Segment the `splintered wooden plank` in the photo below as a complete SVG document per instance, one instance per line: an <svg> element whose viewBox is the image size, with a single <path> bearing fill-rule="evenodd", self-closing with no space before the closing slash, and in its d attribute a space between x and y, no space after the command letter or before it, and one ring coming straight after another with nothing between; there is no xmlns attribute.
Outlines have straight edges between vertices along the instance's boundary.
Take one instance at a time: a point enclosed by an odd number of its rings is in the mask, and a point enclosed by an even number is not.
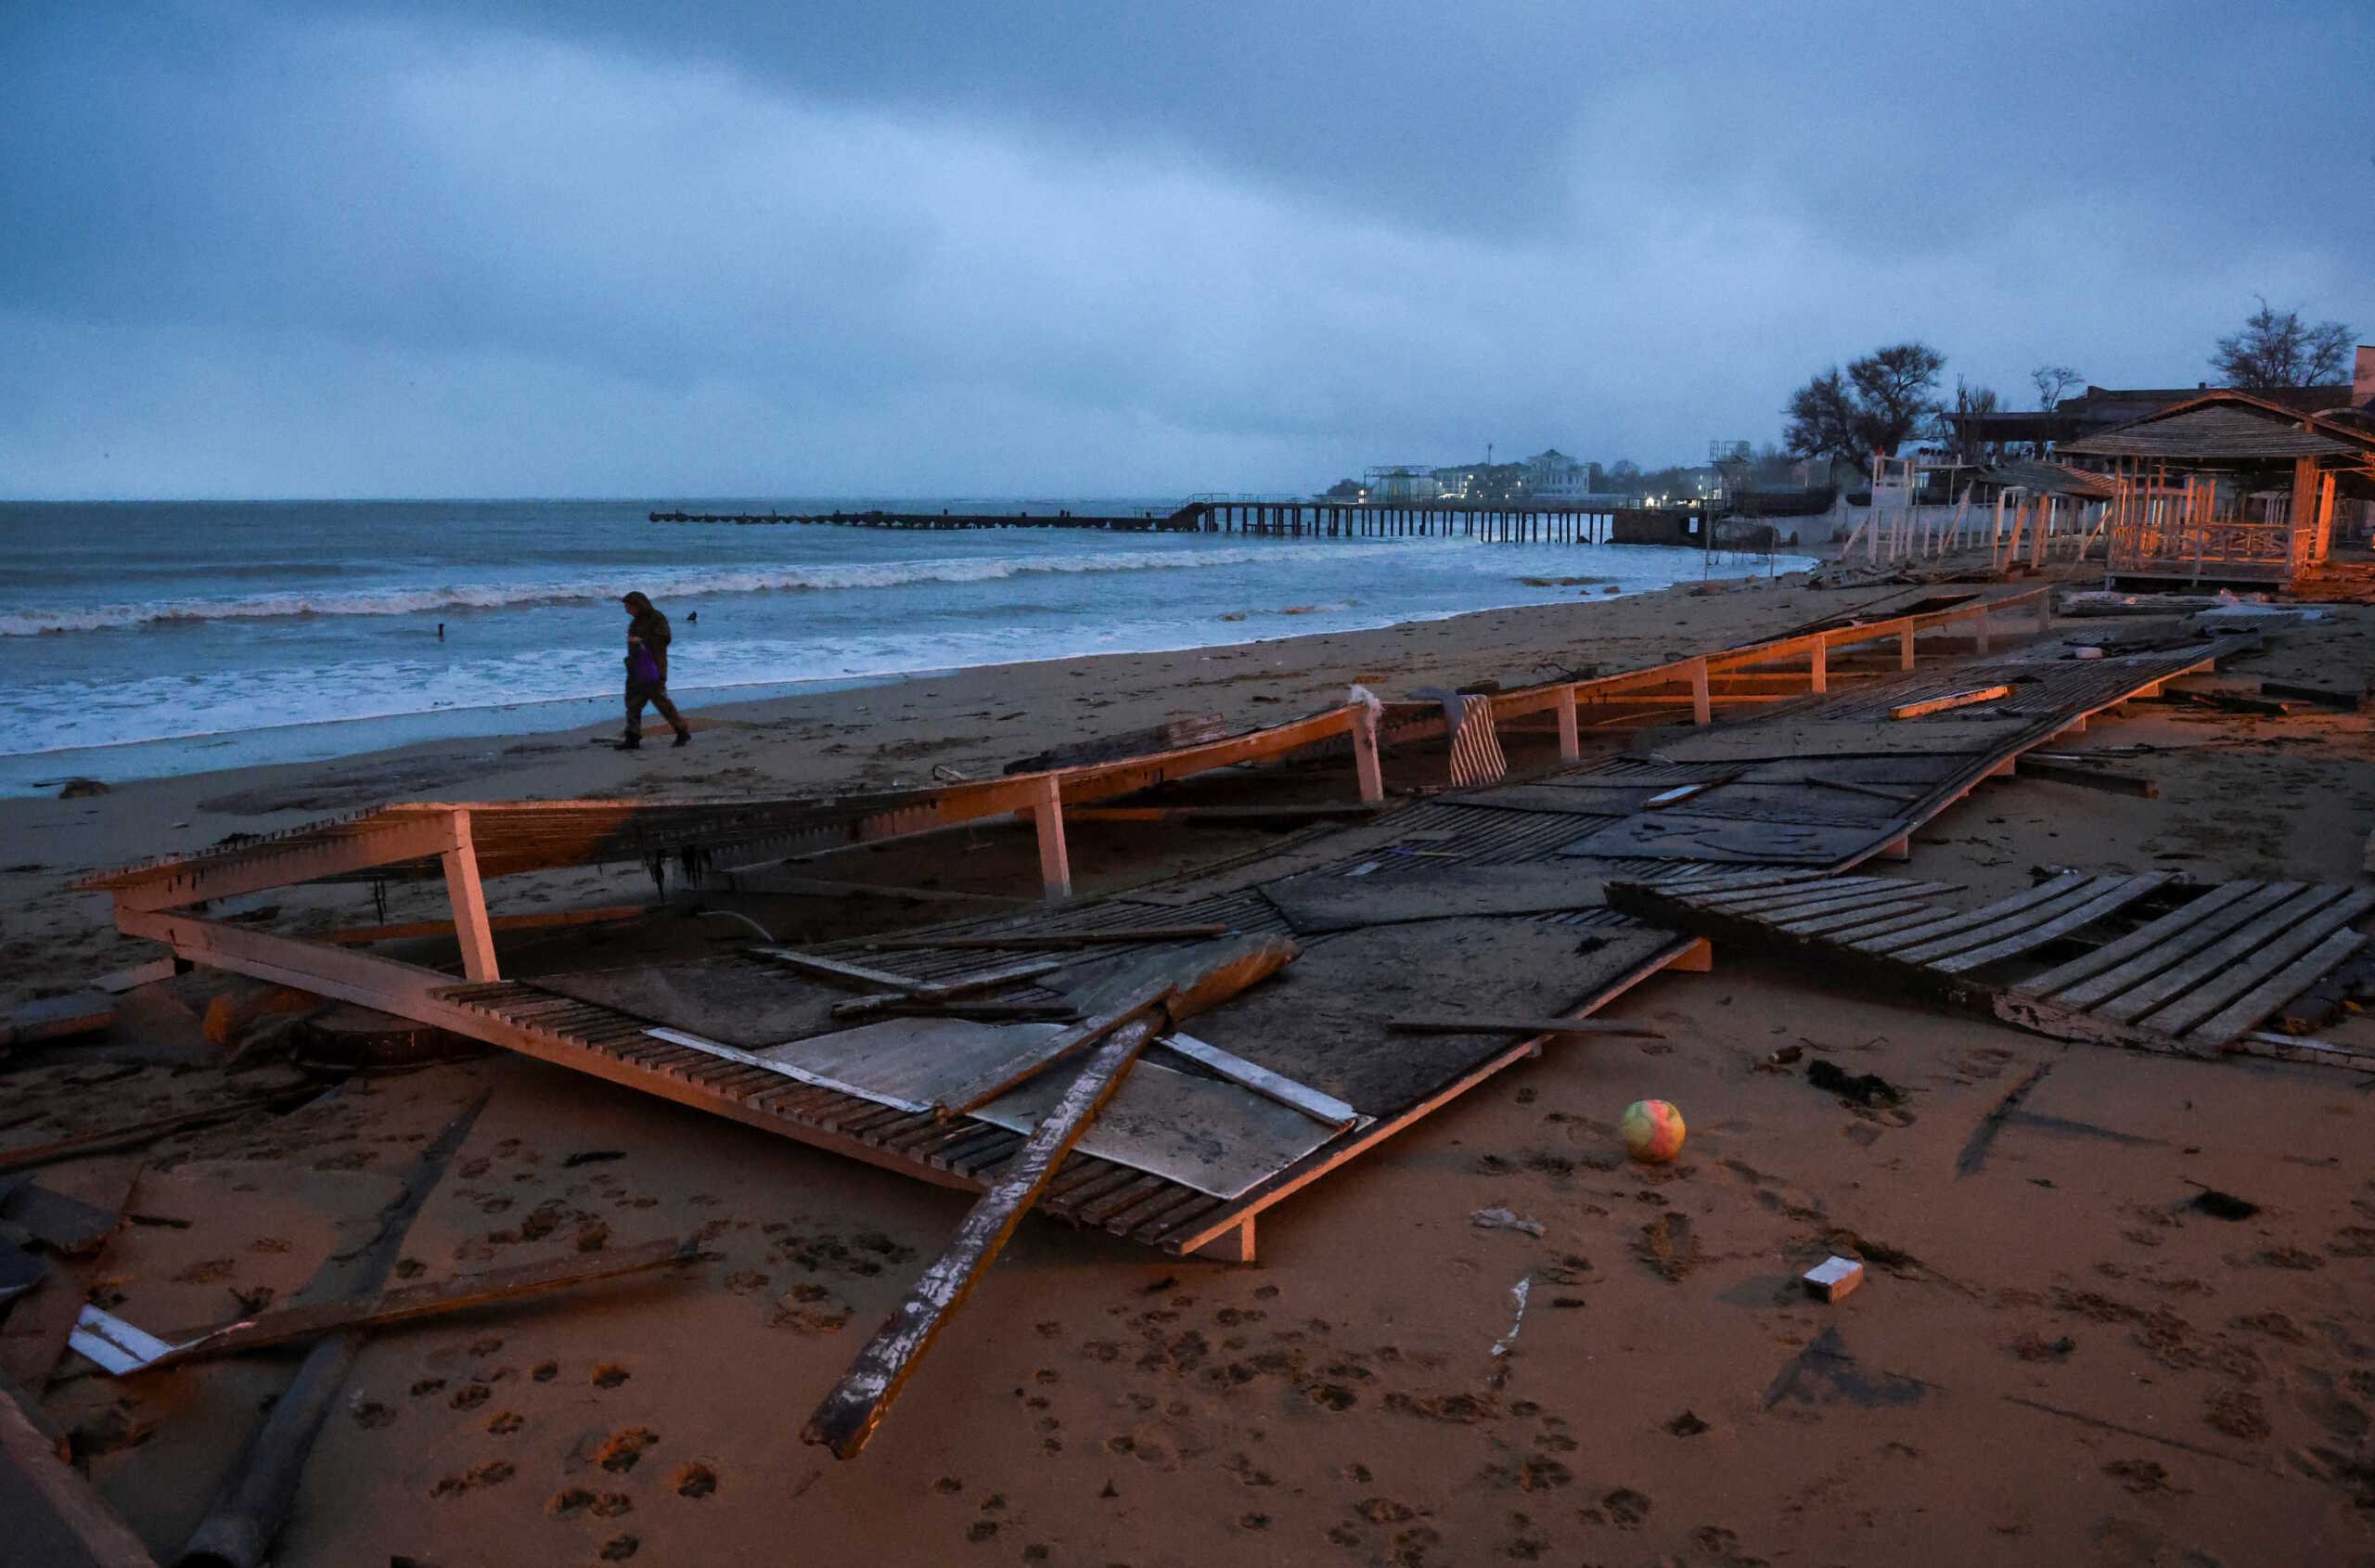
<svg viewBox="0 0 2375 1568"><path fill-rule="evenodd" d="M2375 906L2375 890L2360 890L2299 922L2279 931L2263 945L2250 949L2229 967L2212 973L2192 989L2163 1007L2137 1020L2140 1026L2171 1034L2183 1034L2317 945L2324 938Z"/></svg>
<svg viewBox="0 0 2375 1568"><path fill-rule="evenodd" d="M803 1442L827 1446L842 1460L861 1451L952 1314L975 1286L1081 1134L1112 1093L1162 1022L1161 1009L1149 1009L1117 1027L1098 1048L995 1183L969 1212L950 1246L924 1273L833 1391L819 1405L802 1433Z"/></svg>
<svg viewBox="0 0 2375 1568"><path fill-rule="evenodd" d="M2253 952L2316 918L2343 895L2343 889L2317 884L2295 895L2178 964L2089 1009L2099 1016L2129 1023L2186 994ZM2200 1013L2187 1022L2198 1021Z"/></svg>
<svg viewBox="0 0 2375 1568"><path fill-rule="evenodd" d="M1780 929L1800 935L1822 935L1875 926L1893 918L1935 919L1945 912L1929 893L1915 893L1865 904L1808 918L1804 917L1773 922Z"/></svg>
<svg viewBox="0 0 2375 1568"><path fill-rule="evenodd" d="M1393 1017L1385 1024L1389 1033L1417 1035L1550 1035L1564 1036L1599 1035L1623 1037L1664 1038L1664 1032L1650 1025L1633 1022L1583 1018L1570 1019L1479 1016L1464 1017Z"/></svg>
<svg viewBox="0 0 2375 1568"><path fill-rule="evenodd" d="M1976 926L1986 924L2061 897L2088 880L2085 873L2067 871L2022 893L1974 911L1948 916L1929 923L1898 930L1882 936L1864 938L1851 944L1866 951L1892 954Z"/></svg>
<svg viewBox="0 0 2375 1568"><path fill-rule="evenodd" d="M1935 961L1932 966L1948 973L1958 973L2034 950L2107 916L2145 896L2170 880L2170 873L2161 872L2138 875L2114 880L2107 887L2098 889L2086 901L2051 918L1982 946L1968 949Z"/></svg>
<svg viewBox="0 0 2375 1568"><path fill-rule="evenodd" d="M1842 918L1838 923L1792 934L1826 935L1834 943L1851 946L1863 942L1917 927L1930 925L1955 912L1925 899L1909 906L1898 906L1859 913L1852 918Z"/></svg>
<svg viewBox="0 0 2375 1568"><path fill-rule="evenodd" d="M2094 976L2150 950L2162 942L2254 892L2261 884L2243 880L2216 886L2132 932L2012 988L2024 995L2047 996Z"/></svg>
<svg viewBox="0 0 2375 1568"><path fill-rule="evenodd" d="M2025 988L2067 1007L2088 1009L2124 992L2183 960L2187 957L2304 891L2305 883L2291 881L2250 886L2243 896L2189 919L2150 945L2094 975L2073 983L2058 983L2049 993L2041 982Z"/></svg>
<svg viewBox="0 0 2375 1568"><path fill-rule="evenodd" d="M2087 877L2049 901L2035 902L2003 916L1916 943L1910 946L1891 946L1889 956L1906 962L1927 963L2025 932L2090 902L2124 879L2110 877Z"/></svg>
<svg viewBox="0 0 2375 1568"><path fill-rule="evenodd" d="M2189 1042L2219 1047L2250 1030L2258 1021L2308 989L2367 941L2362 934L2343 929L2330 933L2313 949L2257 984L2217 1013L2188 1032Z"/></svg>
<svg viewBox="0 0 2375 1568"><path fill-rule="evenodd" d="M1906 881L1860 889L1850 894L1837 897L1800 901L1780 908L1746 911L1749 917L1792 928L1801 921L1825 919L1903 904L1914 899L1930 898L1951 890L1937 884ZM1727 914L1743 913L1735 908L1723 911Z"/></svg>
<svg viewBox="0 0 2375 1568"><path fill-rule="evenodd" d="M1733 909L1749 909L1765 906L1774 901L1878 887L1890 880L1871 876L1855 877L1808 876L1795 879L1782 886L1761 886L1692 894L1692 902L1708 906Z"/></svg>
<svg viewBox="0 0 2375 1568"><path fill-rule="evenodd" d="M2011 695L2011 687L1998 684L1893 706L1888 712L1892 720L1909 720L1942 712L1998 700Z"/></svg>
<svg viewBox="0 0 2375 1568"><path fill-rule="evenodd" d="M697 1244L665 1240L588 1257L581 1254L529 1265L498 1268L421 1285L405 1286L263 1313L165 1348L163 1353L125 1367L109 1367L121 1376L198 1358L255 1350L351 1329L377 1329L420 1318L519 1300L699 1259L701 1251Z"/></svg>

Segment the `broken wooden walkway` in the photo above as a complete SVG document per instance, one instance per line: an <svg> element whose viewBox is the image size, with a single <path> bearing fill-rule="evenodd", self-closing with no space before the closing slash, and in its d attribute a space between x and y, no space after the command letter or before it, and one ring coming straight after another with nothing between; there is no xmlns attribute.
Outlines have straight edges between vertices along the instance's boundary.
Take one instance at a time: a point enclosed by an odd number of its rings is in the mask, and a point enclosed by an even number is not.
<svg viewBox="0 0 2375 1568"><path fill-rule="evenodd" d="M2291 881L2181 882L2166 872L2092 874L2068 869L2022 893L1977 908L1958 908L1937 884L1881 877L1752 876L1683 888L1622 881L1610 889L1612 903L1639 919L1688 930L1749 951L1780 955L1881 989L1933 1000L2055 1038L2195 1057L2243 1054L2375 1071L2375 1052L2260 1033L2260 1024L2351 958L2368 940L2355 926L2375 909L2375 891Z"/></svg>

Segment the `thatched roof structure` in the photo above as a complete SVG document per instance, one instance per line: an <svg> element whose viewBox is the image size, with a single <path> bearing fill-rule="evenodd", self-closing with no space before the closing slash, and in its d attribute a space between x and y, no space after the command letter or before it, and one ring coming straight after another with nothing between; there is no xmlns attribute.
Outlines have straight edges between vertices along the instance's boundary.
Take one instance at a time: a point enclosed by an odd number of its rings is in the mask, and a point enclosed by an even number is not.
<svg viewBox="0 0 2375 1568"><path fill-rule="evenodd" d="M2375 443L2371 438L2343 439L2338 428L2248 394L2226 392L2210 394L2118 429L2063 443L2059 452L2067 456L2150 458L2181 461L2272 461L2360 454Z"/></svg>
<svg viewBox="0 0 2375 1568"><path fill-rule="evenodd" d="M1979 482L2008 489L2019 487L2036 495L2056 494L2105 500L2118 494L2118 482L2108 475L2086 472L2042 460L2009 458L1981 469L1975 477Z"/></svg>

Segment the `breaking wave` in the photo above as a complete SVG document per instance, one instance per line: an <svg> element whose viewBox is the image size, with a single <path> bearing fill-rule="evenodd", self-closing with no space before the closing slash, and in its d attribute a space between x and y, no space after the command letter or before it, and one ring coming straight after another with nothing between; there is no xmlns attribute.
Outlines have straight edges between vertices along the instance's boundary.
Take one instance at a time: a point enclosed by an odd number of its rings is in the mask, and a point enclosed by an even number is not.
<svg viewBox="0 0 2375 1568"><path fill-rule="evenodd" d="M1144 550L1061 555L949 558L897 562L676 571L623 567L597 578L348 590L293 590L233 597L187 598L60 610L0 611L0 636L31 636L223 620L348 616L398 616L440 610L483 610L610 600L627 586L639 586L661 599L749 593L840 591L900 587L918 584L965 584L1046 574L1076 574L1219 568L1265 561L1334 559L1406 549L1406 544L1338 542L1325 545L1252 545L1209 549Z"/></svg>

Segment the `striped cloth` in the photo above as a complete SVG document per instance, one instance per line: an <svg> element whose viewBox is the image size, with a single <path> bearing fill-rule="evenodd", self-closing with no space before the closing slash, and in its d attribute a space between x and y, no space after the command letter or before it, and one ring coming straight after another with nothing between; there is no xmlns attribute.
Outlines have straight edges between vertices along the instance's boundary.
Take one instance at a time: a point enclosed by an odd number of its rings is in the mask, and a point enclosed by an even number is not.
<svg viewBox="0 0 2375 1568"><path fill-rule="evenodd" d="M1444 699L1450 733L1450 777L1453 787L1473 787L1500 780L1508 771L1506 760L1496 736L1492 700L1489 695L1455 695Z"/></svg>

